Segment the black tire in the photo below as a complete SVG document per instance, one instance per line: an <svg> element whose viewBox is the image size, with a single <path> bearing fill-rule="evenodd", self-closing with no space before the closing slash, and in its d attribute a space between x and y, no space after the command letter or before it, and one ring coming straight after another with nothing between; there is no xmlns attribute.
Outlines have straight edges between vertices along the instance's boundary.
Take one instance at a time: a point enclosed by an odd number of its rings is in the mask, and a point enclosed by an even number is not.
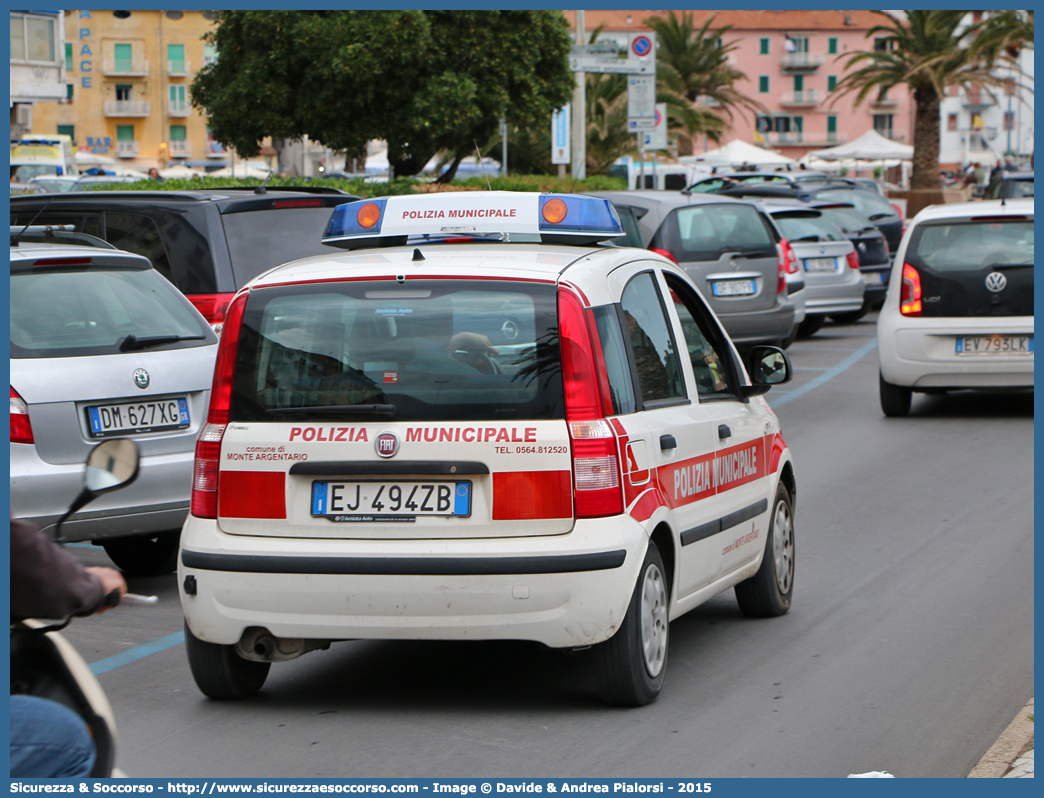
<svg viewBox="0 0 1044 798"><path fill-rule="evenodd" d="M165 574L176 570L180 536L180 529L167 532L107 540L103 544L106 553L116 566L129 576L152 576Z"/></svg>
<svg viewBox="0 0 1044 798"><path fill-rule="evenodd" d="M807 315L799 326L798 333L798 337L805 338L811 337L821 329L825 321L826 317L822 315Z"/></svg>
<svg viewBox="0 0 1044 798"><path fill-rule="evenodd" d="M866 316L870 309L868 305L864 305L861 309L857 311L830 315L830 319L836 323L843 324L854 324Z"/></svg>
<svg viewBox="0 0 1044 798"><path fill-rule="evenodd" d="M606 703L616 706L638 707L651 703L660 693L666 668L669 636L667 615L670 589L661 557L656 544L650 541L624 620L614 636L593 648L596 678L601 696Z"/></svg>
<svg viewBox="0 0 1044 798"><path fill-rule="evenodd" d="M880 403L883 413L888 417L904 417L908 415L911 405L912 389L892 384L883 379L883 375L879 375L879 385Z"/></svg>
<svg viewBox="0 0 1044 798"><path fill-rule="evenodd" d="M776 617L784 614L790 609L793 589L795 562L794 518L791 498L785 485L780 482L772 507L762 561L758 571L754 575L735 586L735 593L741 612L747 617Z"/></svg>
<svg viewBox="0 0 1044 798"><path fill-rule="evenodd" d="M213 644L194 637L186 622L185 631L187 655L193 677L200 691L209 698L217 700L241 699L249 697L260 691L267 677L272 663L242 659L235 651L235 646Z"/></svg>

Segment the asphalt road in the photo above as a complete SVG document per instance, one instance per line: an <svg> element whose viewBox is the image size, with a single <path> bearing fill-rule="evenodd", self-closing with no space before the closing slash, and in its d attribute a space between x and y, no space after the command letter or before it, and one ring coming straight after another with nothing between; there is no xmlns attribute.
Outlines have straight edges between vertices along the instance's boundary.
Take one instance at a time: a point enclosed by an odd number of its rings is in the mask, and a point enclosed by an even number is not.
<svg viewBox="0 0 1044 798"><path fill-rule="evenodd" d="M797 482L795 595L792 611L780 619L752 620L741 617L731 590L673 623L666 687L656 704L637 710L609 710L598 701L586 653L564 654L526 643L351 642L273 667L262 695L236 704L208 701L195 689L182 645L164 640L183 624L173 576L131 581L132 590L161 596L156 607L129 606L73 624L67 635L88 660L110 668L99 677L114 707L119 727L118 764L131 776L309 777L571 777L836 777L880 769L901 777L964 777L1033 693L1033 393L916 396L909 419L887 419L879 412L873 317L853 326L831 326L790 348L797 379L769 394L795 458ZM76 547L85 564L107 563L100 549ZM142 652L139 646L158 640L159 652L119 665Z"/></svg>

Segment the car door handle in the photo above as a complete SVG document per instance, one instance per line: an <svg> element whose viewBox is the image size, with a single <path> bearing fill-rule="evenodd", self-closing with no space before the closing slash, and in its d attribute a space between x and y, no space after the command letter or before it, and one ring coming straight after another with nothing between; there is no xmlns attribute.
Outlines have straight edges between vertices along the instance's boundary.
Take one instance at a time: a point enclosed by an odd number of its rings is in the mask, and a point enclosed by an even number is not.
<svg viewBox="0 0 1044 798"><path fill-rule="evenodd" d="M720 424L718 427L718 431L719 439L725 439L731 437L732 434L729 426L725 424Z"/></svg>
<svg viewBox="0 0 1044 798"><path fill-rule="evenodd" d="M660 444L661 450L673 449L677 447L676 439L673 435L669 434L660 435Z"/></svg>

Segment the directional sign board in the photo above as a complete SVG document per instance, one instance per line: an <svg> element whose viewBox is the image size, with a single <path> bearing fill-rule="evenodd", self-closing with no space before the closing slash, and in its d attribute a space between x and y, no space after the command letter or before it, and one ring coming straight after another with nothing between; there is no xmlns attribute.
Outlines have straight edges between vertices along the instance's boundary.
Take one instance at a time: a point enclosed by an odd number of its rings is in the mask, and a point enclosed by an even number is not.
<svg viewBox="0 0 1044 798"><path fill-rule="evenodd" d="M654 32L603 32L599 40L593 44L574 46L570 58L570 70L576 72L607 73L644 75L655 74L656 67L655 58L656 41Z"/></svg>
<svg viewBox="0 0 1044 798"><path fill-rule="evenodd" d="M571 160L570 114L571 104L567 104L561 109L552 113L552 164L569 164Z"/></svg>
<svg viewBox="0 0 1044 798"><path fill-rule="evenodd" d="M629 75L628 80L628 131L632 133L646 131L654 131L656 123L656 80L655 75Z"/></svg>
<svg viewBox="0 0 1044 798"><path fill-rule="evenodd" d="M653 131L642 132L643 142L642 150L646 151L666 149L668 145L667 138L667 107L666 103L657 103L655 106L655 127Z"/></svg>

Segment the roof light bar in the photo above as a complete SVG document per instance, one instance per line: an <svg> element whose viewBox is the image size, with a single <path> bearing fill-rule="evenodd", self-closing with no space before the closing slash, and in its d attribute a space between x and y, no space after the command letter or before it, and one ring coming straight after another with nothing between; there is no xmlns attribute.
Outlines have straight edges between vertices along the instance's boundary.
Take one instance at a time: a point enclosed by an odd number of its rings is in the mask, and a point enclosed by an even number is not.
<svg viewBox="0 0 1044 798"><path fill-rule="evenodd" d="M347 203L335 208L323 236L323 243L347 249L401 245L411 236L455 238L493 236L509 240L511 235L540 235L545 243L587 244L624 235L618 216L608 199L575 195L548 195L524 192L454 192L447 194L391 197Z"/></svg>

